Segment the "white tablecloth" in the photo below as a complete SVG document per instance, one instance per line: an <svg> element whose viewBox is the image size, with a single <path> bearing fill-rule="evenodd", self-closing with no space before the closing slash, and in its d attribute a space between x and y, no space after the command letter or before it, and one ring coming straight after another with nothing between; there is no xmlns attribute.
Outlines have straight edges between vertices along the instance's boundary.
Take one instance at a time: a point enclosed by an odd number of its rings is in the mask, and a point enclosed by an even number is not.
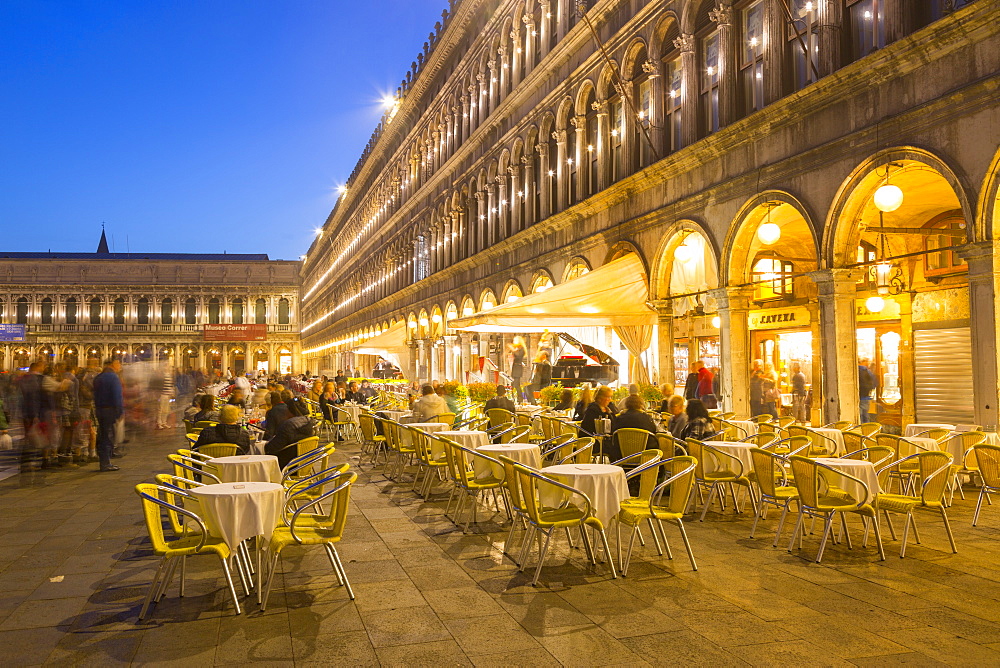
<svg viewBox="0 0 1000 668"><path fill-rule="evenodd" d="M476 450L495 459L502 455L517 462L536 469L541 466L541 455L539 446L528 443L509 443L505 444L487 444L479 446ZM476 478L483 478L492 475L498 478L502 478L504 474L502 465L496 465L475 457L473 461Z"/></svg>
<svg viewBox="0 0 1000 668"><path fill-rule="evenodd" d="M543 474L579 490L587 495L592 504L593 514L607 527L611 519L617 516L622 501L630 497L624 470L620 467L608 464L563 464L547 467L541 470ZM558 506L568 498L568 494L543 485L540 489L542 503L551 506Z"/></svg>
<svg viewBox="0 0 1000 668"><path fill-rule="evenodd" d="M953 431L956 425L950 424L922 423L912 423L914 424L907 425L904 431L904 436L914 436L926 430L938 428Z"/></svg>
<svg viewBox="0 0 1000 668"><path fill-rule="evenodd" d="M427 433L437 433L447 429L448 425L441 423L421 423L410 423L406 427L418 429ZM412 445L410 429L399 429L402 442L407 445Z"/></svg>
<svg viewBox="0 0 1000 668"><path fill-rule="evenodd" d="M755 422L748 420L726 420L730 423L742 428L745 433L741 432L738 433L738 438L743 438L757 433L757 425Z"/></svg>
<svg viewBox="0 0 1000 668"><path fill-rule="evenodd" d="M411 411L389 410L378 411L383 414L388 418L394 421L399 422L402 418L411 416Z"/></svg>
<svg viewBox="0 0 1000 668"><path fill-rule="evenodd" d="M815 461L862 480L868 487L868 494L866 495L864 488L852 480L836 476L830 476L829 483L842 489L858 501L871 502L874 495L881 492L873 462L862 460L831 458L816 458Z"/></svg>
<svg viewBox="0 0 1000 668"><path fill-rule="evenodd" d="M240 455L214 458L209 460L208 464L214 466L220 479L224 483L249 482L264 482L281 483L281 471L276 456L263 454L257 455Z"/></svg>
<svg viewBox="0 0 1000 668"><path fill-rule="evenodd" d="M846 447L842 431L834 428L824 427L814 427L812 430L833 441L833 444L826 441L821 441L827 448L828 452L833 447L833 454L846 454Z"/></svg>
<svg viewBox="0 0 1000 668"><path fill-rule="evenodd" d="M359 417L363 410L362 406L355 404L341 404L336 407L349 415L352 422L358 424Z"/></svg>
<svg viewBox="0 0 1000 668"><path fill-rule="evenodd" d="M940 448L952 454L954 464L962 464L967 448L964 447L958 433L954 433ZM996 432L982 432L985 436L984 444L1000 446L1000 435ZM977 466L975 456L970 452L967 464L972 467Z"/></svg>
<svg viewBox="0 0 1000 668"><path fill-rule="evenodd" d="M463 430L444 430L435 432L437 435L457 443L469 449L476 449L489 443L488 435L485 431ZM437 441L431 441L431 454L436 458L444 456L443 446Z"/></svg>
<svg viewBox="0 0 1000 668"><path fill-rule="evenodd" d="M260 535L269 540L275 527L280 520L284 501L284 488L279 484L264 482L245 482L216 484L193 488L190 492L199 502L203 517L210 534L222 538L232 549L248 538Z"/></svg>
<svg viewBox="0 0 1000 668"><path fill-rule="evenodd" d="M931 438L911 436L903 438L900 445L900 456L904 457L927 450L945 450L947 446L947 441L943 444L939 445L937 441ZM913 444L920 446L915 448Z"/></svg>
<svg viewBox="0 0 1000 668"><path fill-rule="evenodd" d="M737 458L743 465L743 475L748 475L752 470L752 457L750 452L751 444L747 444L718 441L706 441L705 443ZM735 462L709 452L704 463L705 474L716 471L721 466L726 470L737 472L737 467Z"/></svg>

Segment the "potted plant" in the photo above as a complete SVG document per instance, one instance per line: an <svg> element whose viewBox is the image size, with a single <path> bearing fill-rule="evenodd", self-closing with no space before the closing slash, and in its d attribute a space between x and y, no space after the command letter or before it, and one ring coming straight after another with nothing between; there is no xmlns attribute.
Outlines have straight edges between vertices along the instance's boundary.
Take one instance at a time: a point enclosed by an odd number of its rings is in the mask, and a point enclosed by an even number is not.
<svg viewBox="0 0 1000 668"><path fill-rule="evenodd" d="M485 402L491 398L496 394L496 384L481 382L471 383L466 386L468 397L474 401L481 403Z"/></svg>
<svg viewBox="0 0 1000 668"><path fill-rule="evenodd" d="M561 382L557 382L541 389L539 393L540 397L540 403L543 405L552 405L557 403L560 397L563 388Z"/></svg>

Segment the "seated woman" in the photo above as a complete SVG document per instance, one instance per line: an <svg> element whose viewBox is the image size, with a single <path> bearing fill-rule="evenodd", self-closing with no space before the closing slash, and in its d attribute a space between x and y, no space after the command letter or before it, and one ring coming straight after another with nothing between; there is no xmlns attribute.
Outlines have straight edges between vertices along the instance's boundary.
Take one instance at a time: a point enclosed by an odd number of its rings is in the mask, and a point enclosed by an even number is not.
<svg viewBox="0 0 1000 668"><path fill-rule="evenodd" d="M237 424L240 414L240 409L234 405L225 405L221 411L221 422L202 430L193 449L197 450L205 445L220 443L232 443L238 446L237 454L248 454L250 450L250 439L249 434L245 428Z"/></svg>
<svg viewBox="0 0 1000 668"><path fill-rule="evenodd" d="M192 400L192 404L184 410L183 419L193 421L195 416L201 411L201 397L204 395L195 395Z"/></svg>
<svg viewBox="0 0 1000 668"><path fill-rule="evenodd" d="M573 395L573 391L569 387L562 390L559 403L553 409L557 411L566 411L574 408Z"/></svg>
<svg viewBox="0 0 1000 668"><path fill-rule="evenodd" d="M291 417L280 424L274 437L267 441L264 449L265 453L277 456L280 467L284 468L287 464L299 454L296 448L289 446L303 439L314 435L314 431L308 408L301 399L296 398L286 402Z"/></svg>
<svg viewBox="0 0 1000 668"><path fill-rule="evenodd" d="M208 421L218 422L220 418L219 412L214 409L214 396L209 394L200 395L200 410L191 418L193 422Z"/></svg>
<svg viewBox="0 0 1000 668"><path fill-rule="evenodd" d="M265 428L264 439L270 439L275 435L279 426L290 417L288 408L280 391L275 391L270 393L270 402L271 406L267 411L265 415Z"/></svg>
<svg viewBox="0 0 1000 668"><path fill-rule="evenodd" d="M693 438L699 440L704 440L715 434L717 431L711 421L706 407L702 401L698 399L692 399L688 401L685 411L687 418L687 423L683 433L683 438Z"/></svg>

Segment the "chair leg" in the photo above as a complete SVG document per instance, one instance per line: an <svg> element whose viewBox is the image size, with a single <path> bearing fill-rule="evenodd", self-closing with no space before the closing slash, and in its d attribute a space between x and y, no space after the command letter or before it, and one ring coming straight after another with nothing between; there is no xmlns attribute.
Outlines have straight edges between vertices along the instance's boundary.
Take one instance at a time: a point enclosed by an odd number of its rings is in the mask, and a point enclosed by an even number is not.
<svg viewBox="0 0 1000 668"><path fill-rule="evenodd" d="M261 611L265 611L271 589L273 582L273 578L275 574L279 559L279 554L274 554L273 557L268 556L268 575L263 587L264 590L262 600L260 604L261 608Z"/></svg>
<svg viewBox="0 0 1000 668"><path fill-rule="evenodd" d="M619 547L619 560L621 568L621 572L623 577L627 576L627 572L630 561L638 527L639 526L635 525L631 534L627 551L623 562L621 559L620 544Z"/></svg>
<svg viewBox="0 0 1000 668"><path fill-rule="evenodd" d="M942 518L944 524L951 548L953 553L957 553L957 549L951 527L948 519L947 512L943 506L940 510Z"/></svg>
<svg viewBox="0 0 1000 668"><path fill-rule="evenodd" d="M653 536L658 555L662 556L663 552L659 538L654 524L653 517L646 518Z"/></svg>
<svg viewBox="0 0 1000 668"><path fill-rule="evenodd" d="M772 547L777 547L782 529L788 513L789 509L789 505L790 501L786 501L779 519L775 536Z"/></svg>
<svg viewBox="0 0 1000 668"><path fill-rule="evenodd" d="M237 615L241 614L241 609L228 563L226 559L220 559L227 582L229 590L233 600Z"/></svg>
<svg viewBox="0 0 1000 668"><path fill-rule="evenodd" d="M841 513L841 523L845 539L848 549L853 549L850 535L848 527L845 513Z"/></svg>
<svg viewBox="0 0 1000 668"><path fill-rule="evenodd" d="M980 491L972 523L972 525L974 528L977 524L982 505L984 495L986 495L986 489L984 484Z"/></svg>
<svg viewBox="0 0 1000 668"><path fill-rule="evenodd" d="M682 539L689 557L693 570L697 571L698 569L693 552L692 548L690 543L682 520L679 517L676 521L681 534Z"/></svg>
<svg viewBox="0 0 1000 668"><path fill-rule="evenodd" d="M916 544L922 544L919 534L918 528L915 521L915 517L913 516L911 510L910 520L913 530Z"/></svg>
<svg viewBox="0 0 1000 668"><path fill-rule="evenodd" d="M787 550L790 554L792 552L797 536L798 538L799 533L802 528L803 520L803 515L804 515L802 507L800 506L797 519Z"/></svg>
<svg viewBox="0 0 1000 668"><path fill-rule="evenodd" d="M877 520L877 515L872 522L874 530L876 541L878 551L880 556L880 560L885 561L885 554L884 550L878 521Z"/></svg>
<svg viewBox="0 0 1000 668"><path fill-rule="evenodd" d="M713 483L710 490L707 500L703 506L703 509L699 521L703 522L706 514L711 503L713 499L716 494L718 483Z"/></svg>
<svg viewBox="0 0 1000 668"><path fill-rule="evenodd" d="M544 544L539 551L539 561L535 571L534 577L532 581L532 586L537 586L538 579L544 562L544 558L548 548L554 529L550 529L547 533Z"/></svg>
<svg viewBox="0 0 1000 668"><path fill-rule="evenodd" d="M896 540L896 534L893 527L890 516L888 511L883 511L883 516L885 517L890 533L892 540Z"/></svg>
<svg viewBox="0 0 1000 668"><path fill-rule="evenodd" d="M669 542L666 536L662 521L657 517L656 523L656 527L658 527L660 536L668 559L671 560L673 559L672 552L670 547Z"/></svg>
<svg viewBox="0 0 1000 668"><path fill-rule="evenodd" d="M590 562L595 567L597 563L596 552L587 535L585 525L581 524L579 527L582 542L586 553Z"/></svg>
<svg viewBox="0 0 1000 668"><path fill-rule="evenodd" d="M338 552L334 546L328 544L328 548L333 558L335 568L338 572L338 577L344 585L351 600L355 600L355 596L345 569Z"/></svg>
<svg viewBox="0 0 1000 668"><path fill-rule="evenodd" d="M617 579L617 574L613 559L612 560L609 544L605 530L602 527L599 532L607 559L607 562L611 570L612 579Z"/></svg>
<svg viewBox="0 0 1000 668"><path fill-rule="evenodd" d="M537 528L532 524L530 524L522 546L521 551L516 563L518 563L518 570L523 572L525 568L525 559Z"/></svg>
<svg viewBox="0 0 1000 668"><path fill-rule="evenodd" d="M824 529L818 553L815 559L816 563L820 563L833 525L833 513L832 513L826 517L824 524Z"/></svg>
<svg viewBox="0 0 1000 668"><path fill-rule="evenodd" d="M163 574L164 567L168 560L168 557L163 557L160 562L145 598L138 617L139 621L145 620L150 605L153 599L154 592L158 590L159 581Z"/></svg>

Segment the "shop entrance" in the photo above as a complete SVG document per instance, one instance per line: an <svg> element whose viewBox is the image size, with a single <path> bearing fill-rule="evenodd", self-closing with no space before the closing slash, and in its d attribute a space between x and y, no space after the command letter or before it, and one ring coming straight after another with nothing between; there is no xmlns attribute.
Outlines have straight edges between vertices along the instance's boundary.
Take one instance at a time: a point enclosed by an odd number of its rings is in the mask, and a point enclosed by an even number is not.
<svg viewBox="0 0 1000 668"><path fill-rule="evenodd" d="M777 386L781 395L779 410L781 415L792 415L793 398L792 393L792 378L796 364L805 378L807 398L806 416L808 413L813 381L812 374L813 334L807 327L783 330L756 330L752 332L752 348L754 360L760 360L765 369L770 365L778 379Z"/></svg>
<svg viewBox="0 0 1000 668"><path fill-rule="evenodd" d="M887 323L877 323L857 329L857 346L858 360L868 360L868 365L876 380L875 397L875 420L880 423L902 427L902 382L900 367L901 328L898 322Z"/></svg>

